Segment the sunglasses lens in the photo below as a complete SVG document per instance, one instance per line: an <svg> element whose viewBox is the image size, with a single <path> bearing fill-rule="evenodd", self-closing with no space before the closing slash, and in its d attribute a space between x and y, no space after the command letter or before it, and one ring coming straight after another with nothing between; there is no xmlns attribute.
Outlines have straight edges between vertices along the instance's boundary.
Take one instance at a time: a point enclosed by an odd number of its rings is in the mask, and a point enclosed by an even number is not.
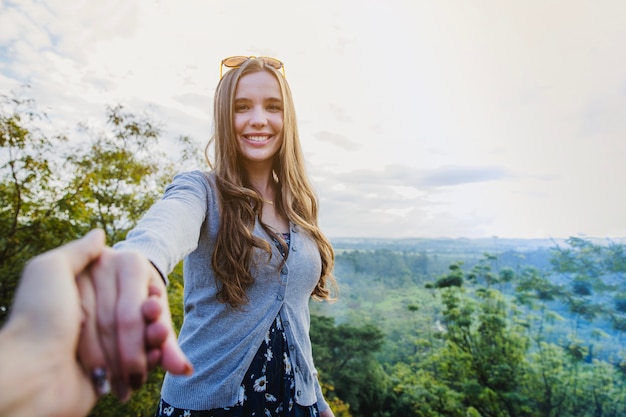
<svg viewBox="0 0 626 417"><path fill-rule="evenodd" d="M222 62L223 65L229 68L235 68L241 66L245 61L249 59L248 57L242 56L233 56L231 57L225 58Z"/></svg>
<svg viewBox="0 0 626 417"><path fill-rule="evenodd" d="M282 62L276 59L272 58L265 57L263 59L265 63L271 66L277 70L279 70L281 69L283 65Z"/></svg>

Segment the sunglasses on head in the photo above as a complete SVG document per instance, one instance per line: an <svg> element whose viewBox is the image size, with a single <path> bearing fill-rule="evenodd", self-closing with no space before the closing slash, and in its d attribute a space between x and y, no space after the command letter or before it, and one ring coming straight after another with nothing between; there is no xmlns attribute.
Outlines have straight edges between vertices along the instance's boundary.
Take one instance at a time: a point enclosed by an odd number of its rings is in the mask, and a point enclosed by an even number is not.
<svg viewBox="0 0 626 417"><path fill-rule="evenodd" d="M284 78L285 76L285 68L283 63L279 60L275 58L269 57L242 56L241 56L232 56L222 60L220 67L220 80L223 76L223 67L232 68L239 68L245 62L250 59L254 59L254 58L262 60L265 64L270 66L277 70L281 70Z"/></svg>

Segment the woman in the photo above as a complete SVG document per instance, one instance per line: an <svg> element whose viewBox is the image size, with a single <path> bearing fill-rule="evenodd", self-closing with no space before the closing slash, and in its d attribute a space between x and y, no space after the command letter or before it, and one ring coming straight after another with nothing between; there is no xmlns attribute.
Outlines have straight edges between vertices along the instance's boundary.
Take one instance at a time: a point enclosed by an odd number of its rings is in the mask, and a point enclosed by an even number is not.
<svg viewBox="0 0 626 417"><path fill-rule="evenodd" d="M219 82L214 101L215 133L208 147L214 145L215 162L210 172L190 172L179 174L166 189L163 197L128 235L126 240L117 244L115 254L102 261L110 269L134 269L127 265L152 263L153 284L159 286L157 276L165 278L179 261L184 258L184 292L185 314L179 337L180 346L195 369L192 376L165 375L157 416L298 416L334 416L322 395L313 362L309 335L309 298L329 299L334 282L332 275L334 256L332 247L317 225L318 206L305 172L291 93L285 78L282 62L271 58L231 57L221 63L230 69ZM117 289L111 289L107 305L128 305L121 300L113 301L116 291L132 286L132 276L121 280L118 275ZM133 326L121 327L117 336L111 334L107 352L115 352L117 338ZM107 270L95 272L96 281L107 286Z"/></svg>

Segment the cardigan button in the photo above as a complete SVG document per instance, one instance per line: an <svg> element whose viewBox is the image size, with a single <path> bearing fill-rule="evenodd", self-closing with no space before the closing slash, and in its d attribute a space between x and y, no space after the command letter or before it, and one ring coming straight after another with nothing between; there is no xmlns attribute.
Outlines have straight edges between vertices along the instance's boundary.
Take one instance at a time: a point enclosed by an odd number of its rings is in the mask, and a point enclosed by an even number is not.
<svg viewBox="0 0 626 417"><path fill-rule="evenodd" d="M283 295L278 295L277 298L280 302L281 301L284 299Z"/></svg>
<svg viewBox="0 0 626 417"><path fill-rule="evenodd" d="M296 252L298 250L297 247L293 246L295 247L292 247L292 251Z"/></svg>
<svg viewBox="0 0 626 417"><path fill-rule="evenodd" d="M283 275L287 275L288 273L288 268L285 266L283 266L281 270L281 274Z"/></svg>
<svg viewBox="0 0 626 417"><path fill-rule="evenodd" d="M296 396L299 397L302 395L301 389L300 391L299 389L296 393Z"/></svg>

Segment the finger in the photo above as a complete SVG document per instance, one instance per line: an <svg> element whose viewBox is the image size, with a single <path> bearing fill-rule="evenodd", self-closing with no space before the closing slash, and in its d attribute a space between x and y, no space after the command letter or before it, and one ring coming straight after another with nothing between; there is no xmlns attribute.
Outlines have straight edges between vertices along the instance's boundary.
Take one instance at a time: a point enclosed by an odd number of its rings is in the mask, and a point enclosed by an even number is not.
<svg viewBox="0 0 626 417"><path fill-rule="evenodd" d="M161 362L162 355L161 354L161 349L149 349L147 353L149 369L153 369L157 367Z"/></svg>
<svg viewBox="0 0 626 417"><path fill-rule="evenodd" d="M185 375L190 375L193 371L193 367L180 348L177 341L177 336L172 323L168 297L162 280L159 274L155 274L150 289L151 297L144 305L145 309L152 308L151 304L153 300L158 300L161 312L157 319L148 325L146 336L147 343L149 348L155 347L158 340L162 336L161 332L166 331L166 337L161 346L161 366L166 370L174 374Z"/></svg>
<svg viewBox="0 0 626 417"><path fill-rule="evenodd" d="M193 372L193 367L180 348L174 335L173 330L163 346L161 353L162 356L161 361L161 365L165 370L177 375L191 375Z"/></svg>
<svg viewBox="0 0 626 417"><path fill-rule="evenodd" d="M91 266L89 270L95 292L96 322L98 339L106 360L106 368L109 374L109 378L113 390L118 399L123 400L128 396L128 389L123 383L121 378L122 372L120 365L118 346L118 336L116 316L117 296L118 291L117 284L117 268L116 264L119 260L118 254L107 248Z"/></svg>
<svg viewBox="0 0 626 417"><path fill-rule="evenodd" d="M105 246L105 235L103 230L99 229L94 229L81 238L64 245L55 250L65 256L72 271L74 276L75 276L83 270L100 255Z"/></svg>
<svg viewBox="0 0 626 417"><path fill-rule="evenodd" d="M151 323L155 321L159 318L162 313L162 307L159 298L156 296L151 296L142 304L141 310L145 323Z"/></svg>
<svg viewBox="0 0 626 417"><path fill-rule="evenodd" d="M125 254L127 261L121 263L117 272L119 289L118 290L119 299L116 314L118 326L118 346L122 379L133 389L138 389L147 380L148 366L148 360L146 352L146 343L144 339L146 324L142 311L143 303L148 299L149 285L153 275L157 273L153 266L141 255L134 253Z"/></svg>
<svg viewBox="0 0 626 417"><path fill-rule="evenodd" d="M147 349L160 349L169 336L169 329L164 323L160 322L155 322L147 325L145 336L145 344Z"/></svg>
<svg viewBox="0 0 626 417"><path fill-rule="evenodd" d="M149 369L154 369L161 363L161 348L168 336L168 327L163 323L158 321L158 319L162 313L162 308L159 299L155 296L151 296L142 306L142 312L146 325L145 343L147 352L148 364Z"/></svg>
<svg viewBox="0 0 626 417"><path fill-rule="evenodd" d="M78 358L86 374L91 375L93 386L96 393L99 396L106 394L110 389L110 384L108 380L107 365L105 353L101 348L96 320L96 297L92 281L84 272L77 277L76 281L79 292L82 313L81 330L79 338L77 352Z"/></svg>
<svg viewBox="0 0 626 417"><path fill-rule="evenodd" d="M67 321L73 319L78 309L77 303L64 303L58 306L55 300L71 300L76 291L74 280L75 276L97 257L104 249L104 233L97 229L89 233L85 237L44 253L30 260L24 268L14 300L13 314L42 315L45 319L32 321L38 324L49 323L51 318L57 319L62 328ZM48 329L42 326L45 333L54 333L55 326L50 325ZM50 310L56 310L54 316Z"/></svg>

